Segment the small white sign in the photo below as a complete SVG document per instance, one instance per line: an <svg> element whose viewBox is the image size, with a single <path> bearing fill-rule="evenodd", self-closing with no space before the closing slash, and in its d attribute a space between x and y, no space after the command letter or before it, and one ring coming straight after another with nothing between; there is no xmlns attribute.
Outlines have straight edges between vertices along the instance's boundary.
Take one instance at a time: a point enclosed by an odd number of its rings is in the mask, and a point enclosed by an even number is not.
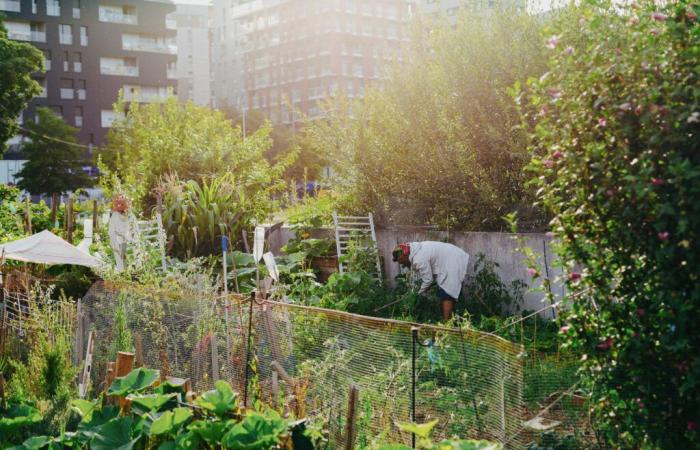
<svg viewBox="0 0 700 450"><path fill-rule="evenodd" d="M253 254L256 264L260 261L263 256L265 239L265 228L261 226L256 226L254 233L254 245Z"/></svg>
<svg viewBox="0 0 700 450"><path fill-rule="evenodd" d="M272 252L268 252L263 255L263 258L269 273L269 276L275 281L279 281L279 274L277 265Z"/></svg>

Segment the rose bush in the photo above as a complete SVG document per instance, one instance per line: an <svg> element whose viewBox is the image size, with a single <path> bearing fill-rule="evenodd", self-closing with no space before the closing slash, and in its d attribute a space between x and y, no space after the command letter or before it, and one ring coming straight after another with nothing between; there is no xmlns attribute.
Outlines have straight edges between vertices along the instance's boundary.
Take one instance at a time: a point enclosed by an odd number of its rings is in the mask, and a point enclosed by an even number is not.
<svg viewBox="0 0 700 450"><path fill-rule="evenodd" d="M543 44L551 51L549 73L531 82L521 97L535 157L530 168L537 172L538 199L553 216L552 229L559 236L561 257L570 267L567 280L573 305L562 325L570 345L584 354L584 367L597 427L608 443L621 448L697 448L700 444L698 421L700 409L700 328L696 323L700 313L700 138L700 85L697 74L700 61L700 7L694 1L633 3L590 1L562 13Z"/></svg>

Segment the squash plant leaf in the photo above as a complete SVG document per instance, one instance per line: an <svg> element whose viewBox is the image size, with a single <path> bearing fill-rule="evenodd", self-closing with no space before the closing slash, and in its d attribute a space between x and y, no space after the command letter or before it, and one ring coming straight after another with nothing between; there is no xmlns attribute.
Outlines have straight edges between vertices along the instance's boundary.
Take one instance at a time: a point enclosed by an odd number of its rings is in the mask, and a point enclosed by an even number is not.
<svg viewBox="0 0 700 450"><path fill-rule="evenodd" d="M124 377L116 378L107 392L107 395L125 396L129 394L141 392L154 384L159 379L159 371L151 369L139 368L134 370Z"/></svg>
<svg viewBox="0 0 700 450"><path fill-rule="evenodd" d="M195 404L220 417L224 417L229 413L237 409L237 395L228 383L222 380L220 380L215 383L215 389L206 392L200 397L195 400Z"/></svg>
<svg viewBox="0 0 700 450"><path fill-rule="evenodd" d="M71 402L71 407L78 412L84 421L90 421L92 417L93 412L95 409L99 400L91 401L86 400L82 399L73 399Z"/></svg>
<svg viewBox="0 0 700 450"><path fill-rule="evenodd" d="M226 431L232 427L234 422L231 420L225 422L203 421L198 421L188 426L188 430L198 438L202 440L212 447L218 446Z"/></svg>
<svg viewBox="0 0 700 450"><path fill-rule="evenodd" d="M91 450L132 450L141 436L138 432L135 437L132 429L133 419L129 417L119 417L108 422L100 426L96 432L93 440L90 446Z"/></svg>
<svg viewBox="0 0 700 450"><path fill-rule="evenodd" d="M166 411L157 418L150 427L150 435L165 435L176 431L193 416L193 412L188 408L176 408L172 410Z"/></svg>
<svg viewBox="0 0 700 450"><path fill-rule="evenodd" d="M175 399L178 394L170 394L166 395L160 394L136 395L131 394L127 397L132 403L132 411L139 415L154 411L160 411L165 406L169 404L174 406L176 403Z"/></svg>
<svg viewBox="0 0 700 450"><path fill-rule="evenodd" d="M270 411L263 415L256 412L250 413L239 423L234 426L224 437L222 441L223 447L228 449L245 450L267 450L273 447L279 443L281 434L285 432L287 428L286 422L275 411Z"/></svg>

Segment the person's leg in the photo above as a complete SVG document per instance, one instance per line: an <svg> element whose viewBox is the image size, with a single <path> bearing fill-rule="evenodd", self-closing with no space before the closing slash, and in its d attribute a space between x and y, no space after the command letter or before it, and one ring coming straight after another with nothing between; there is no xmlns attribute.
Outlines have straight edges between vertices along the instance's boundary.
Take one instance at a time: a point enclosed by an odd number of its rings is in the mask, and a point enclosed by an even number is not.
<svg viewBox="0 0 700 450"><path fill-rule="evenodd" d="M455 300L451 298L444 298L441 300L441 304L443 320L446 321L450 320L452 318L455 304Z"/></svg>

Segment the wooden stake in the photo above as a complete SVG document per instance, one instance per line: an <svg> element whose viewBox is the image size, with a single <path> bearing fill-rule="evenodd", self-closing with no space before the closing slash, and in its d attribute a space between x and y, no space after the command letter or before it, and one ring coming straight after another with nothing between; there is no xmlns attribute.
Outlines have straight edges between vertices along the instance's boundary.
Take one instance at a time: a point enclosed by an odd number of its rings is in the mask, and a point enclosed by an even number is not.
<svg viewBox="0 0 700 450"><path fill-rule="evenodd" d="M116 362L115 373L116 377L123 377L127 375L132 371L135 356L133 353L121 352L117 352L117 358ZM119 397L118 401L120 408L124 410L130 405L130 401L123 397Z"/></svg>
<svg viewBox="0 0 700 450"><path fill-rule="evenodd" d="M58 195L57 193L52 193L51 206L51 214L50 218L52 227L55 226L58 207L59 200Z"/></svg>
<svg viewBox="0 0 700 450"><path fill-rule="evenodd" d="M29 195L26 199L26 210L25 215L26 225L25 232L29 235L33 234L32 231L32 225L31 204L30 198Z"/></svg>
<svg viewBox="0 0 700 450"><path fill-rule="evenodd" d="M212 381L216 381L220 379L219 371L218 350L218 346L216 334L212 333L211 340L211 347L212 369Z"/></svg>
<svg viewBox="0 0 700 450"><path fill-rule="evenodd" d="M93 242L95 241L94 237L97 231L98 227L98 205L97 200L93 200L92 209L93 209L92 213L93 229Z"/></svg>
<svg viewBox="0 0 700 450"><path fill-rule="evenodd" d="M355 384L351 384L349 390L348 408L346 417L345 444L345 450L352 450L354 447L354 441L356 429L356 424L357 402L359 394L359 390Z"/></svg>
<svg viewBox="0 0 700 450"><path fill-rule="evenodd" d="M143 342L142 336L139 332L135 332L133 336L134 337L135 357L135 361L136 367L144 367Z"/></svg>
<svg viewBox="0 0 700 450"><path fill-rule="evenodd" d="M279 394L279 389L278 372L273 370L272 372L271 393L271 404L273 409L278 408L277 401Z"/></svg>
<svg viewBox="0 0 700 450"><path fill-rule="evenodd" d="M114 362L109 362L107 371L106 375L105 386L105 391L107 391L112 384L115 378L115 367L116 363Z"/></svg>
<svg viewBox="0 0 700 450"><path fill-rule="evenodd" d="M82 316L82 299L79 298L77 302L76 334L75 335L74 345L73 362L76 367L80 364L83 353L83 342L84 336Z"/></svg>
<svg viewBox="0 0 700 450"><path fill-rule="evenodd" d="M65 215L66 214L65 222L66 222L66 239L69 243L73 244L73 202L72 197L69 196L67 200Z"/></svg>

